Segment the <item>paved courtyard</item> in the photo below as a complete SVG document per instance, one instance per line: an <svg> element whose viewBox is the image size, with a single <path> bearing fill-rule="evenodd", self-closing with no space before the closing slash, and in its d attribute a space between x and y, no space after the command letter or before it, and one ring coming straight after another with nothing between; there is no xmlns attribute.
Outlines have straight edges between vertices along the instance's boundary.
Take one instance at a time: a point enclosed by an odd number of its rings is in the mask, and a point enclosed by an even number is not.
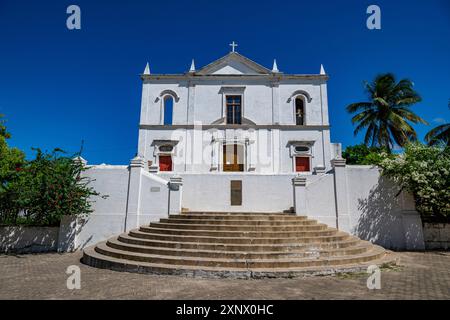
<svg viewBox="0 0 450 320"><path fill-rule="evenodd" d="M408 252L399 254L400 266L383 270L381 277L382 288L378 290L368 290L366 284L367 274L360 274L288 279L239 280L223 279L201 279L172 276L145 275L117 272L89 267L79 263L81 253L65 254L8 255L0 255L0 299L450 299L450 252L433 252L419 253ZM81 290L67 290L66 281L68 276L65 272L69 265L78 265L81 270Z"/></svg>

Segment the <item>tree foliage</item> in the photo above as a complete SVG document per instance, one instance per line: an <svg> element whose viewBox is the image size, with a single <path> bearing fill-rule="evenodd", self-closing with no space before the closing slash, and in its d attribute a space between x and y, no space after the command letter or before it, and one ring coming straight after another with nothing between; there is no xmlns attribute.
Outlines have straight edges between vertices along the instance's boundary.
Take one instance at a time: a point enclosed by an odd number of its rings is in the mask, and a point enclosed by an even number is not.
<svg viewBox="0 0 450 320"><path fill-rule="evenodd" d="M410 110L410 106L422 100L418 93L414 91L412 82L407 79L403 79L398 82L392 73L382 74L377 76L372 83L365 82L365 86L369 99L365 102L359 102L348 105L346 109L350 113L356 113L352 119L352 123L357 125L353 133L357 135L360 131L365 130L364 143L367 145L385 147L389 152L395 145L402 146L409 142L417 140L417 135L411 123L415 124L420 123L427 124L427 122Z"/></svg>
<svg viewBox="0 0 450 320"><path fill-rule="evenodd" d="M436 145L443 144L449 146L450 146L450 123L446 123L439 125L432 129L427 133L425 137L425 141L430 145ZM448 106L450 109L450 102L449 100Z"/></svg>
<svg viewBox="0 0 450 320"><path fill-rule="evenodd" d="M414 197L417 210L425 216L446 217L450 217L450 148L446 146L438 147L432 146L428 146L418 143L412 143L405 146L404 153L392 159L387 158L379 163L383 174L391 178L404 189L410 192Z"/></svg>
<svg viewBox="0 0 450 320"><path fill-rule="evenodd" d="M360 144L353 146L349 146L343 151L342 156L346 159L346 163L350 165L376 165L378 164L387 157L393 157L386 148L382 147L369 147L364 144Z"/></svg>
<svg viewBox="0 0 450 320"><path fill-rule="evenodd" d="M25 161L25 157L23 153L16 148L9 148L7 141L10 137L10 135L6 129L4 120L2 120L3 115L0 115L0 195L4 191L8 183L9 182L17 178L18 173L18 169L22 167Z"/></svg>
<svg viewBox="0 0 450 320"><path fill-rule="evenodd" d="M80 161L76 161L71 157L66 156L62 150L56 149L49 153L43 152L39 149L35 149L36 157L30 161L26 161L23 153L17 149L8 147L5 138L9 137L2 121L0 129L0 176L0 224L17 224L21 223L37 225L58 225L63 215L81 215L91 213L92 197L100 195L88 184L92 181L82 173L87 169Z"/></svg>

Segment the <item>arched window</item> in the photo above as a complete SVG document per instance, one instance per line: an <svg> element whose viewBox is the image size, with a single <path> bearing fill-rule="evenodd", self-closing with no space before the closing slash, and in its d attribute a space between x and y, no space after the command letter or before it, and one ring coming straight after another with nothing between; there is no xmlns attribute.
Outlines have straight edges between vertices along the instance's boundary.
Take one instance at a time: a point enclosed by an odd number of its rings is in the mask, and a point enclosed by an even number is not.
<svg viewBox="0 0 450 320"><path fill-rule="evenodd" d="M304 101L302 97L298 96L295 100L295 113L296 125L305 125L305 118Z"/></svg>
<svg viewBox="0 0 450 320"><path fill-rule="evenodd" d="M173 117L173 110L174 98L170 95L166 95L163 100L164 108L164 125L172 125Z"/></svg>

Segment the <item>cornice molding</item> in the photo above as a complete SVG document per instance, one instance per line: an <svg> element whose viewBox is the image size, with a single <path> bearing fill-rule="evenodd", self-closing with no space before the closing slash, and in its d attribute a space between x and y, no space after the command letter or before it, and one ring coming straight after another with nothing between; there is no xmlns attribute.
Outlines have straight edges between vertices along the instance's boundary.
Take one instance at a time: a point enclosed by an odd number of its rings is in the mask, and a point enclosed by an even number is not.
<svg viewBox="0 0 450 320"><path fill-rule="evenodd" d="M330 129L330 125L307 125L303 126L291 125L249 125L245 124L239 125L208 124L203 126L189 124L183 125L160 125L140 124L138 129L157 130L165 130L188 129L201 128L202 130L215 129L225 130L228 129L241 129L245 130L254 129L269 129L292 130L304 131L313 130L325 130Z"/></svg>
<svg viewBox="0 0 450 320"><path fill-rule="evenodd" d="M316 80L327 81L330 77L327 75L297 74L288 75L286 74L258 74L252 75L248 74L226 75L199 75L190 73L192 74L155 74L147 75L141 74L140 76L143 81L160 80L174 80L195 81L222 80L234 80L238 79L253 80L270 80L275 82L285 80Z"/></svg>

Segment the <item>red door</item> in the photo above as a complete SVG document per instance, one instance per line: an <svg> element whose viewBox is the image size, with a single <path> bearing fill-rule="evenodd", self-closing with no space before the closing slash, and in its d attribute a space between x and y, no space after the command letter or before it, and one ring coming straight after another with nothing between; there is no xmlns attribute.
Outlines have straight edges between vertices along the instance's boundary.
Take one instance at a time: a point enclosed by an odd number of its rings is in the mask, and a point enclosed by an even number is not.
<svg viewBox="0 0 450 320"><path fill-rule="evenodd" d="M310 170L310 158L308 157L296 157L296 171L299 172L309 172Z"/></svg>
<svg viewBox="0 0 450 320"><path fill-rule="evenodd" d="M172 157L170 156L159 156L159 170L162 171L172 171Z"/></svg>

